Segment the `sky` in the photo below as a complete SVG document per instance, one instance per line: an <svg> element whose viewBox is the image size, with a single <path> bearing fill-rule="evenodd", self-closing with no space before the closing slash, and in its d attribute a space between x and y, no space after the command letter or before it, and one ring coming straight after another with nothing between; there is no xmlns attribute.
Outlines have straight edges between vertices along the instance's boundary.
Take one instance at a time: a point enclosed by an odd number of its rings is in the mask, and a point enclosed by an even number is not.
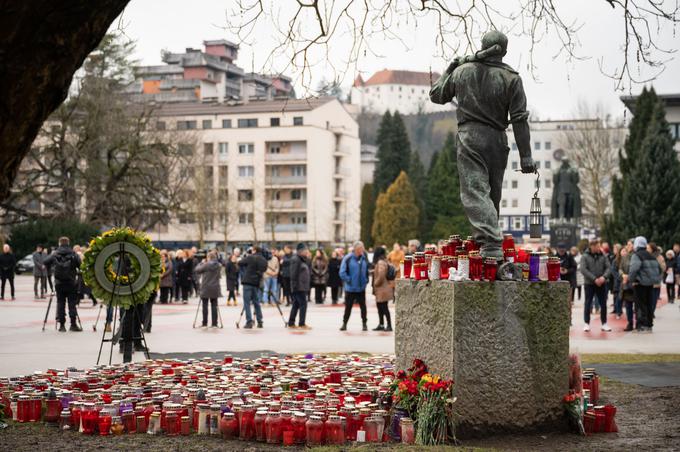
<svg viewBox="0 0 680 452"><path fill-rule="evenodd" d="M132 0L120 18L112 26L136 42L136 58L142 64L161 64L160 50L182 51L187 47L201 48L203 39L227 39L241 45L237 64L247 71L282 73L293 77L298 94L308 92L323 81L338 80L347 90L358 73L366 79L374 72L384 68L439 72L444 70L453 52L443 56L437 43L437 23L433 15L414 15L407 12L396 16L387 25L387 33L373 33L367 37L364 50L355 61L349 62L353 39L350 27L339 26L328 47L310 51L310 65L305 73L300 71L300 65L290 66L290 47L276 52L282 29L295 12L296 0L263 0L267 10L274 13L260 19L246 39L241 40L228 25L228 16L233 21L237 0ZM519 20L499 21L495 25L509 35L509 46L505 61L519 71L522 77L529 105L533 115L541 119L564 119L582 116L577 104L586 103L593 109L597 105L617 119L628 117L619 95L639 93L643 85L627 83L617 91L617 82L602 73L601 66L611 72L621 66L624 38L622 12L616 12L603 0L570 0L558 3L561 17L578 27L579 46L574 51L582 59L568 61L561 55L556 55L561 47L558 36L549 29L534 46L534 72L528 69L530 41L521 35ZM680 93L680 54L658 54L666 61L664 71L652 82L658 93ZM660 29L651 27L657 47L674 51L680 49L680 30L667 25ZM319 27L310 10L300 15L300 27L295 29L305 36L314 36ZM636 77L647 78L655 72L639 66L633 55L631 70ZM511 8L523 0L488 0L493 6ZM449 42L456 42L462 33L452 32L446 35ZM447 5L466 4L465 0L448 0ZM409 6L407 0L396 0L401 7ZM336 0L336 4L345 4L351 0ZM665 0L672 7L678 0Z"/></svg>

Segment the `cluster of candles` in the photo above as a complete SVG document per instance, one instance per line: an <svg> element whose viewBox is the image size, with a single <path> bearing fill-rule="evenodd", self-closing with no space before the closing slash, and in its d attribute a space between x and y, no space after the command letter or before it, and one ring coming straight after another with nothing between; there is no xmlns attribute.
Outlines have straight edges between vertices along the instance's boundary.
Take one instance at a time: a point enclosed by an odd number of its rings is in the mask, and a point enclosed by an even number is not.
<svg viewBox="0 0 680 452"><path fill-rule="evenodd" d="M351 355L329 357L308 355L287 357L265 356L251 360L225 355L221 361L208 358L197 360L151 360L123 365L101 366L82 371L71 369L60 371L53 369L27 376L0 378L0 401L5 407L5 414L18 422L44 422L84 434L115 435L139 433L171 436L197 434L286 445L311 445L396 441L413 444L415 437L413 421L408 418L390 415L391 401L387 391L394 377L393 356L385 355L362 357Z"/></svg>
<svg viewBox="0 0 680 452"><path fill-rule="evenodd" d="M479 244L469 235L466 240L462 240L460 235L451 235L448 241L441 242L439 246L427 246L424 252L417 252L412 255L407 255L401 263L401 274L403 279L426 280L453 280L496 281L499 267L503 262L512 262L522 270L522 279L528 281L558 281L560 277L560 259L556 257L550 257L544 252L539 252L528 249L516 248L512 234L506 234L503 239L502 245L503 259L489 258L484 259L480 253Z"/></svg>

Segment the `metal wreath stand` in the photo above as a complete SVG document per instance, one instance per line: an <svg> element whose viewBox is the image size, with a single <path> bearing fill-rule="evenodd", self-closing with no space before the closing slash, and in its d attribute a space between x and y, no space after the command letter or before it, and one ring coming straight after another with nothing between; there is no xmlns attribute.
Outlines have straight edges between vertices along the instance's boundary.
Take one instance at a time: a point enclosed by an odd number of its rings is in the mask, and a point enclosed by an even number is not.
<svg viewBox="0 0 680 452"><path fill-rule="evenodd" d="M109 244L98 254L94 264L95 277L102 288L111 294L108 306L112 306L113 300L116 295L129 295L132 300L132 306L123 310L120 319L120 331L116 332L116 322L119 310L117 306L113 306L112 332L111 337L107 339L105 328L102 337L97 362L99 366L103 346L106 341L111 343L109 358L109 365L111 365L114 345L123 340L123 363L132 362L132 351L133 341L142 340L146 359L150 359L141 318L137 314L135 294L148 283L151 276L151 264L147 255L139 246L130 242L121 241ZM126 258L128 253L138 260L140 268L139 276L134 281L130 282L130 276ZM112 282L106 277L106 263L112 255L117 258L115 277ZM133 333L135 322L140 325L140 336L133 338ZM126 276L129 284L121 284L120 276Z"/></svg>

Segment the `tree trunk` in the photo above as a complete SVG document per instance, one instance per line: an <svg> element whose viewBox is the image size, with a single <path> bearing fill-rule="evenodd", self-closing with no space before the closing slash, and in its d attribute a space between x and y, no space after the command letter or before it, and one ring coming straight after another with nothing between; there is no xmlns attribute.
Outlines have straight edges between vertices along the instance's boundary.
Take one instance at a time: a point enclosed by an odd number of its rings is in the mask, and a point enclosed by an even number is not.
<svg viewBox="0 0 680 452"><path fill-rule="evenodd" d="M41 126L47 118L65 99L74 73L81 65L86 57L98 44L115 18L121 13L130 0L99 0L95 1L69 0L54 1L50 0L0 0L0 113L0 201L6 199L21 162L27 153Z"/></svg>

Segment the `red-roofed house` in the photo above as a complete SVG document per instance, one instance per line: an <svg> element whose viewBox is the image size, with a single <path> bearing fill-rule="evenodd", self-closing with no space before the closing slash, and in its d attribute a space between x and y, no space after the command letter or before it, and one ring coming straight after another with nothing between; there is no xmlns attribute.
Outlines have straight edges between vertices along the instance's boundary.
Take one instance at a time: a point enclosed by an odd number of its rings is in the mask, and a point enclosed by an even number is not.
<svg viewBox="0 0 680 452"><path fill-rule="evenodd" d="M453 110L453 105L438 105L429 101L429 92L431 85L439 77L439 73L420 72L401 70L391 70L385 69L375 73L365 81L359 74L355 80L351 90L351 103L359 106L364 111L381 114L388 110L393 112L397 110L403 114L414 114L420 111L427 113Z"/></svg>

